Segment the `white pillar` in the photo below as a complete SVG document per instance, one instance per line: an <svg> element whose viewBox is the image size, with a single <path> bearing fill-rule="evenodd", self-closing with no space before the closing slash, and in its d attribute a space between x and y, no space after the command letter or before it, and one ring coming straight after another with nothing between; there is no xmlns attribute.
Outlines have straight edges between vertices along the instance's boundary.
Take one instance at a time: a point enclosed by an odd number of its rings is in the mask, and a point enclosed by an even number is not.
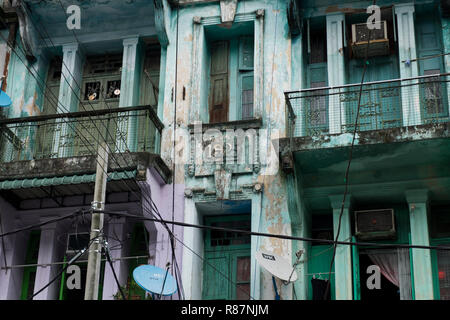
<svg viewBox="0 0 450 320"><path fill-rule="evenodd" d="M25 260L27 239L26 234L22 233L17 233L4 238L4 244L5 252L3 252L3 246L0 239L0 266L5 268L5 256L6 258L6 262L8 266L20 264L24 264ZM16 268L12 269L0 269L0 300L16 300L20 299L22 286L23 272L23 268ZM15 229L21 227L21 224L16 221L7 221L7 215L2 214L3 232L7 232Z"/></svg>
<svg viewBox="0 0 450 320"><path fill-rule="evenodd" d="M110 256L112 260L123 257L127 254L125 252L126 246L118 240L125 239L126 227L126 218L117 218L108 223L108 246L110 249ZM103 285L103 300L114 300L114 295L120 292L116 282L111 268L108 262L106 262L105 267ZM118 260L112 262L113 267L119 281L122 286L126 284L128 272L128 260Z"/></svg>
<svg viewBox="0 0 450 320"><path fill-rule="evenodd" d="M140 77L141 73L141 60L142 58L139 37L135 37L123 40L123 47L124 45L121 79L121 89L119 107L126 107L137 106L139 103ZM119 152L124 152L127 148L132 152L136 150L137 142L137 118L134 116L130 116L125 119L120 119L118 124L119 128L119 135L116 137L117 141L117 148Z"/></svg>
<svg viewBox="0 0 450 320"><path fill-rule="evenodd" d="M418 62L405 63L401 61L409 61L417 58L416 53L416 48L414 22L414 3L394 5L397 22L399 55L400 71L400 78L407 78L416 77L419 75L418 70ZM406 126L418 125L422 124L422 119L420 105L419 88L418 84L401 88L402 105L403 125ZM416 81L405 81L401 83L404 85L419 83Z"/></svg>
<svg viewBox="0 0 450 320"><path fill-rule="evenodd" d="M60 87L58 100L57 113L63 114L69 112L74 112L78 110L80 96L82 88L81 88L83 61L78 43L68 44L63 46L63 60ZM57 157L66 157L71 155L72 151L72 142L69 138L68 135L73 132L75 128L74 124L69 125L63 122L69 119L59 119L57 121L58 125L54 135L53 154Z"/></svg>
<svg viewBox="0 0 450 320"><path fill-rule="evenodd" d="M343 29L345 21L345 15L341 13L326 15L327 50L328 83L330 87L339 86L345 84L345 61L344 52ZM341 133L341 126L346 124L345 112L345 108L341 108L338 94L332 94L336 90L330 90L329 103L329 134Z"/></svg>
<svg viewBox="0 0 450 320"><path fill-rule="evenodd" d="M429 246L430 244L428 228L428 190L408 190L406 193L406 198L409 206L411 238L411 244L418 245ZM414 284L415 300L430 300L434 299L434 294L432 270L431 253L430 249L412 249L412 256L414 279Z"/></svg>
<svg viewBox="0 0 450 320"><path fill-rule="evenodd" d="M43 265L37 267L35 284L34 289L34 293L37 292L49 283L58 272L62 266L50 265L45 266L45 264L51 263L59 261L58 259L59 255L60 243L57 237L59 226L57 223L51 223L41 227L41 233L38 258L38 264ZM60 280L55 282L33 298L35 300L56 300L58 297L58 292L60 284Z"/></svg>
<svg viewBox="0 0 450 320"><path fill-rule="evenodd" d="M353 300L353 288L352 257L351 246L347 245L337 245L334 266L335 264L335 282L336 300ZM341 221L340 231L338 241L351 241L352 232L351 231L350 208L350 202L351 196L347 194ZM334 238L336 238L343 198L343 195L328 196L329 197L333 210Z"/></svg>

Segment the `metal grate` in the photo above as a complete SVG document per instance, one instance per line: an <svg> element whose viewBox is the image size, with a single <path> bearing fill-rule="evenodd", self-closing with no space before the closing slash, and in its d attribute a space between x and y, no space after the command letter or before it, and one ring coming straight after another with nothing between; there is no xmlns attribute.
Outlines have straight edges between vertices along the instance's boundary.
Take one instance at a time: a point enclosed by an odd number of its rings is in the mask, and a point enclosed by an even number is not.
<svg viewBox="0 0 450 320"><path fill-rule="evenodd" d="M375 232L390 231L394 229L393 220L393 209L387 209L385 210L355 211L356 221L356 227L357 233L366 233Z"/></svg>
<svg viewBox="0 0 450 320"><path fill-rule="evenodd" d="M111 150L118 152L120 146L128 138L128 120L135 119L137 127L134 133L137 144L136 152L145 152L158 153L159 149L156 144L157 138L162 129L162 125L151 106L134 107L108 110L99 110L87 112L78 112L67 114L58 114L24 118L0 120L7 123L1 123L0 149L1 153L0 162L4 162L74 156L91 155L97 150L99 142L106 138Z"/></svg>
<svg viewBox="0 0 450 320"><path fill-rule="evenodd" d="M448 93L450 86L450 80L446 79L449 74L435 74L407 79L397 79L364 83L362 88L360 110L357 126L357 131L364 131L385 129L413 125L444 122L449 122ZM285 92L287 113L289 119L288 132L292 132L294 136L312 136L333 133L354 132L361 84L350 84L337 87L312 88L289 92Z"/></svg>
<svg viewBox="0 0 450 320"><path fill-rule="evenodd" d="M450 300L450 251L442 250L437 250L438 270L439 285L440 293L440 300ZM450 246L450 244L447 244L443 246Z"/></svg>

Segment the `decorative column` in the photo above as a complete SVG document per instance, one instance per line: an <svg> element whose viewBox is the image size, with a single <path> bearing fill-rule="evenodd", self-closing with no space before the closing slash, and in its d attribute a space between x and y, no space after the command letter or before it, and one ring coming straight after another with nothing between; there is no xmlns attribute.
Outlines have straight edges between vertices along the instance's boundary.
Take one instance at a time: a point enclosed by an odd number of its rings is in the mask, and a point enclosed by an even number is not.
<svg viewBox="0 0 450 320"><path fill-rule="evenodd" d="M83 64L84 57L77 42L72 44L63 45L63 60L60 87L58 100L57 113L63 114L69 112L74 112L78 110L81 89ZM69 121L66 117L65 119L58 119L54 136L53 151L52 153L57 157L67 157L71 155L72 151L73 134L75 131L74 125L69 125L64 121Z"/></svg>
<svg viewBox="0 0 450 320"><path fill-rule="evenodd" d="M44 265L58 261L59 253L58 255L59 243L60 243L57 238L59 226L57 223L51 223L46 225L42 226L41 231L38 259L38 264L41 265L37 267L35 284L34 289L34 293L35 293L47 285L56 274L61 266L53 265ZM53 300L57 299L60 282L56 281L32 299L37 300Z"/></svg>
<svg viewBox="0 0 450 320"><path fill-rule="evenodd" d="M309 218L300 193L298 192L297 181L293 172L286 175L286 186L288 202L288 207L291 223L292 236L303 237L310 237L310 227ZM307 300L308 280L307 274L308 272L308 265L306 262L309 253L310 243L303 241L292 241L292 265L297 261L296 253L300 250L304 250L300 262L300 267L296 269L298 280L293 283L298 300Z"/></svg>
<svg viewBox="0 0 450 320"><path fill-rule="evenodd" d="M419 190L409 190L405 192L406 197L409 207L410 221L411 243L413 245L422 245L426 246L430 245L428 227L428 190L421 189ZM428 249L412 249L412 256L414 279L414 284L415 300L432 300L434 297L431 256L431 251Z"/></svg>
<svg viewBox="0 0 450 320"><path fill-rule="evenodd" d="M341 13L334 14L330 14L326 16L327 49L328 82L330 87L339 86L345 84L345 61L344 52L343 29L345 21L345 15ZM332 94L338 91L330 90L329 103L329 134L340 133L342 132L341 126L346 124L345 109L340 107L339 94Z"/></svg>
<svg viewBox="0 0 450 320"><path fill-rule="evenodd" d="M416 58L416 48L414 22L414 3L409 3L405 4L394 5L395 12L397 19L398 40L400 71L400 76L402 79L416 77L419 75L417 62L408 62ZM403 126L421 125L422 119L420 106L419 85L401 87ZM412 81L403 81L401 85L418 84L417 80Z"/></svg>
<svg viewBox="0 0 450 320"><path fill-rule="evenodd" d="M201 87L202 79L201 81L202 73L200 72L196 72L196 70L201 70L204 49L205 43L204 29L201 23L201 17L193 17L193 30L192 53L192 62L191 85L191 96L189 118L190 123L193 123L197 121L206 120L205 118L201 116Z"/></svg>
<svg viewBox="0 0 450 320"><path fill-rule="evenodd" d="M27 238L25 233L17 233L15 234L4 237L4 247L5 251L3 251L3 246L0 238L0 300L19 300L21 295L23 271L23 269L19 268L5 269L5 257L7 266L23 264L25 261ZM21 227L23 225L19 221L15 221L12 217L7 215L2 212L0 212L2 220L4 233Z"/></svg>
<svg viewBox="0 0 450 320"><path fill-rule="evenodd" d="M291 36L291 70L292 74L291 79L291 91L302 89L304 84L304 73L305 73L303 61L303 32L299 35L295 36ZM305 116L303 102L304 99L298 99L298 103L300 104L300 108L294 110L296 114L295 125L292 129L293 136L305 136L305 130L304 126L305 122ZM289 123L286 123L286 127L289 128ZM288 119L288 115L286 115L286 119Z"/></svg>
<svg viewBox="0 0 450 320"><path fill-rule="evenodd" d="M253 192L251 208L251 232L259 232L260 228L261 202L262 192L263 192L261 184L256 184L253 189ZM255 300L259 300L261 296L261 270L260 266L256 261L256 259L251 259L250 290L250 294ZM259 244L261 240L260 237L255 236L251 236L251 256L255 257L256 253L260 248Z"/></svg>
<svg viewBox="0 0 450 320"><path fill-rule="evenodd" d="M126 219L124 218L117 218L108 223L108 246L110 249L110 255L112 260L113 260L112 264L119 281L122 285L126 284L128 272L127 267L127 261L121 260L114 261L116 259L126 255L124 245L118 240L125 239ZM116 282L110 265L106 261L105 268L103 286L103 300L114 300L114 295L120 292Z"/></svg>
<svg viewBox="0 0 450 320"><path fill-rule="evenodd" d="M197 300L202 299L202 293L203 263L201 259L194 254L191 250L198 253L203 258L204 249L203 240L203 233L200 229L195 230L192 228L186 228L184 233L183 242L184 242L182 259L183 263L182 274L182 282L186 301L187 300ZM201 218L197 212L194 199L192 197L192 191L187 189L185 193L185 201L184 222L192 224L200 224ZM187 249L188 247L192 250Z"/></svg>
<svg viewBox="0 0 450 320"><path fill-rule="evenodd" d="M123 57L121 79L121 89L119 107L126 107L137 106L139 103L140 79L141 69L141 62L142 58L140 42L138 36L123 40L124 51L123 49ZM138 127L136 112L133 112L127 117L119 119L118 124L119 129L118 135L116 138L118 152L124 152L127 148L132 152L136 151L137 145L137 125Z"/></svg>
<svg viewBox="0 0 450 320"><path fill-rule="evenodd" d="M336 300L353 300L352 283L353 276L352 271L352 257L351 246L347 245L337 245L334 266L335 264L335 282ZM351 241L351 223L350 214L351 196L347 194L342 215L340 230L338 241ZM336 237L339 223L339 218L343 200L343 195L334 195L329 197L333 211L334 237Z"/></svg>
<svg viewBox="0 0 450 320"><path fill-rule="evenodd" d="M264 17L265 13L264 9L258 9L256 12L255 28L254 39L254 55L255 53L254 62L254 118L263 118L264 94Z"/></svg>

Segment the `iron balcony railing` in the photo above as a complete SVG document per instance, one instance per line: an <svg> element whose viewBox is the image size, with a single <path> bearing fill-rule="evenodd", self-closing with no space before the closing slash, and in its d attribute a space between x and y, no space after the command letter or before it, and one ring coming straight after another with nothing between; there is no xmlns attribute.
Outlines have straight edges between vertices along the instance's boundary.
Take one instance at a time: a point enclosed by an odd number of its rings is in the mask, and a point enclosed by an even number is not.
<svg viewBox="0 0 450 320"><path fill-rule="evenodd" d="M160 154L160 136L164 126L159 119L152 106L138 106L136 107L128 107L36 116L17 118L6 118L0 119L0 161L7 162L25 160L80 156L96 154L99 144L106 140L112 152L148 152Z"/></svg>
<svg viewBox="0 0 450 320"><path fill-rule="evenodd" d="M436 74L413 78L368 82L362 84L352 84L335 87L326 87L305 89L297 91L285 92L287 123L287 135L291 137L300 136L311 136L324 134L354 132L358 105L360 105L358 121L356 131L376 130L406 126L449 121L449 112L450 74Z"/></svg>

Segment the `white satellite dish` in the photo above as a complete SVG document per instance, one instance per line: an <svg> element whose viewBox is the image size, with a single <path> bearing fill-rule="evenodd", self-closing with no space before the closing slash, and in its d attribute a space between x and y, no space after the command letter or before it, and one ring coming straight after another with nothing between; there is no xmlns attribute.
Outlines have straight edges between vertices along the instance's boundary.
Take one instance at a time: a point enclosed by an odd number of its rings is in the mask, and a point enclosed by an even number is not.
<svg viewBox="0 0 450 320"><path fill-rule="evenodd" d="M263 250L259 250L256 254L256 259L260 265L266 269L270 273L281 280L286 281L293 282L297 280L297 274L289 261L273 253Z"/></svg>

